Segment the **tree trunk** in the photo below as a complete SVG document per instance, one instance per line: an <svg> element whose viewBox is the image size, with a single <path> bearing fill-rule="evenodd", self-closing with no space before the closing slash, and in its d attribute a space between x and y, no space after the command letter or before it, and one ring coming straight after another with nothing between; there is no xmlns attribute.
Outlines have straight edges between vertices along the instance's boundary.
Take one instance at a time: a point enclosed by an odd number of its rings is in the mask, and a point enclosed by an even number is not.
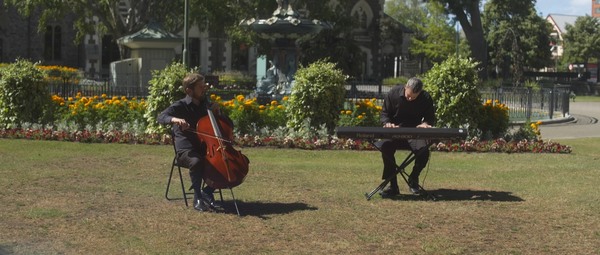
<svg viewBox="0 0 600 255"><path fill-rule="evenodd" d="M468 3L463 3L462 1L450 0L442 0L442 2L446 2L451 12L456 15L456 17L463 29L472 53L472 56L475 61L479 62L478 69L478 75L481 80L486 80L488 75L487 72L487 45L484 36L479 6L480 0L473 0Z"/></svg>

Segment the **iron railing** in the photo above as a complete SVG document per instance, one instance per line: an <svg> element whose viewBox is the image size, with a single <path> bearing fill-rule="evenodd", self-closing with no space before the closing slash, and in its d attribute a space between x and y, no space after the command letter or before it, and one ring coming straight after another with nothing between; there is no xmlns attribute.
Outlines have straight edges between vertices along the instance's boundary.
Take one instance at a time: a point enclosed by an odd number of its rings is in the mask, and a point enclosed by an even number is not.
<svg viewBox="0 0 600 255"><path fill-rule="evenodd" d="M544 88L538 89L519 87L501 87L494 89L489 89L480 91L483 101L490 100L498 100L499 102L508 106L509 110L510 121L513 123L528 121L549 120L569 116L569 110L570 86L556 85L550 88Z"/></svg>
<svg viewBox="0 0 600 255"><path fill-rule="evenodd" d="M535 89L520 87L501 87L493 89L485 89L480 91L483 103L487 100L498 100L509 107L509 114L511 122L516 122L554 119L569 116L569 111L570 85L555 85L550 88ZM148 96L148 87L138 87L114 86L110 79L101 81L90 81L83 83L58 82L49 84L48 87L51 94L66 97L73 96L80 92L85 96L90 96L106 94L107 97L119 96L145 98ZM346 98L350 101L355 101L368 98L369 99L375 98L378 102L382 102L384 97L390 90L392 86L376 84L352 83L346 85ZM230 99L244 91L227 91L221 90L217 93L225 100Z"/></svg>

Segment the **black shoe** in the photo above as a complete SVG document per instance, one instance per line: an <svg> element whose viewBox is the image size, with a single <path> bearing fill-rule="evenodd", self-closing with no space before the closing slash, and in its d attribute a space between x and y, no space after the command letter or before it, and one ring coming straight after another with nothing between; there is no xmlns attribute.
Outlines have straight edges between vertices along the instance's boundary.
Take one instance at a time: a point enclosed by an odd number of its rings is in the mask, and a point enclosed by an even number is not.
<svg viewBox="0 0 600 255"><path fill-rule="evenodd" d="M201 198L200 200L204 201L210 209L214 210L215 208L219 208L223 207L219 204L215 202L214 196L213 192L209 191L202 190L201 193Z"/></svg>
<svg viewBox="0 0 600 255"><path fill-rule="evenodd" d="M193 204L194 209L199 211L202 212L207 212L211 211L211 210L206 202L205 202L201 199L197 199L195 200L194 201L194 206Z"/></svg>
<svg viewBox="0 0 600 255"><path fill-rule="evenodd" d="M383 197L388 197L395 196L400 194L399 189L398 187L394 187L388 186L390 187L387 187L380 192L380 195Z"/></svg>
<svg viewBox="0 0 600 255"><path fill-rule="evenodd" d="M409 183L408 181L409 187L410 192L417 195L421 193L421 189L418 183L419 183L418 178L409 178Z"/></svg>

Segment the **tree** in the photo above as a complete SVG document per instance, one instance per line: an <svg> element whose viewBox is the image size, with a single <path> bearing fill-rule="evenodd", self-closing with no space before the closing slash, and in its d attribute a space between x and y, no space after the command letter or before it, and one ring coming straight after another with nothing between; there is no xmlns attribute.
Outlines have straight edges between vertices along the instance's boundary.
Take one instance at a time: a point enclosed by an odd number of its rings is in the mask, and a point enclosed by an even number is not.
<svg viewBox="0 0 600 255"><path fill-rule="evenodd" d="M460 23L470 47L472 56L476 62L479 62L478 75L481 79L487 79L487 46L484 35L481 16L480 5L481 0L428 0L441 3L445 6L448 13L455 15L455 17Z"/></svg>
<svg viewBox="0 0 600 255"><path fill-rule="evenodd" d="M491 0L486 3L484 13L484 25L486 37L490 51L491 64L501 68L504 74L512 73L513 77L513 81L517 84L521 84L523 72L528 69L542 68L551 64L551 51L550 40L551 26L547 21L536 14L535 5L535 0L524 1L520 0Z"/></svg>
<svg viewBox="0 0 600 255"><path fill-rule="evenodd" d="M563 36L564 42L564 53L565 59L571 63L584 63L585 66L591 59L600 59L600 22L597 18L591 17L586 15L578 18L573 25L569 24L566 25L566 32Z"/></svg>
<svg viewBox="0 0 600 255"><path fill-rule="evenodd" d="M424 4L419 0L400 0L389 2L386 6L386 13L406 26L413 31L412 43L410 47L411 53L420 56L424 56L433 62L438 63L444 60L455 51L455 33L452 27L448 22L448 17L443 6L437 2L429 2Z"/></svg>
<svg viewBox="0 0 600 255"><path fill-rule="evenodd" d="M448 15L444 12L444 8L439 2L430 2L426 4L428 12L423 23L416 24L417 30L421 31L422 36L418 37L413 37L411 51L416 54L423 54L432 61L436 63L443 61L455 52L456 43L455 40L456 33L450 24L447 23Z"/></svg>
<svg viewBox="0 0 600 255"><path fill-rule="evenodd" d="M357 26L354 18L346 14L348 10L342 10L347 6L339 5L331 8L319 8L318 12L311 13L320 19L335 25L328 31L320 33L310 40L300 45L302 54L300 61L302 65L307 66L311 63L327 58L331 62L332 62L346 74L358 79L363 73L362 67L366 59L363 52L353 38L353 28Z"/></svg>

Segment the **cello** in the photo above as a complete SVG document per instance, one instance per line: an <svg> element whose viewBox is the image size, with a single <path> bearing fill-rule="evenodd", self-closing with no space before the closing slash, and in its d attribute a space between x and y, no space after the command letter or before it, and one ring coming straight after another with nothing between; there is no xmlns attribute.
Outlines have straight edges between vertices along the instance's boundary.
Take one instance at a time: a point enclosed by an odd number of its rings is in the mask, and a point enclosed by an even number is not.
<svg viewBox="0 0 600 255"><path fill-rule="evenodd" d="M207 115L198 120L196 127L196 133L199 140L206 144L206 163L203 175L203 178L207 185L216 189L228 188L230 189L239 185L243 182L249 170L249 161L247 157L233 147L233 124L229 123L223 116L215 116L207 105Z"/></svg>

